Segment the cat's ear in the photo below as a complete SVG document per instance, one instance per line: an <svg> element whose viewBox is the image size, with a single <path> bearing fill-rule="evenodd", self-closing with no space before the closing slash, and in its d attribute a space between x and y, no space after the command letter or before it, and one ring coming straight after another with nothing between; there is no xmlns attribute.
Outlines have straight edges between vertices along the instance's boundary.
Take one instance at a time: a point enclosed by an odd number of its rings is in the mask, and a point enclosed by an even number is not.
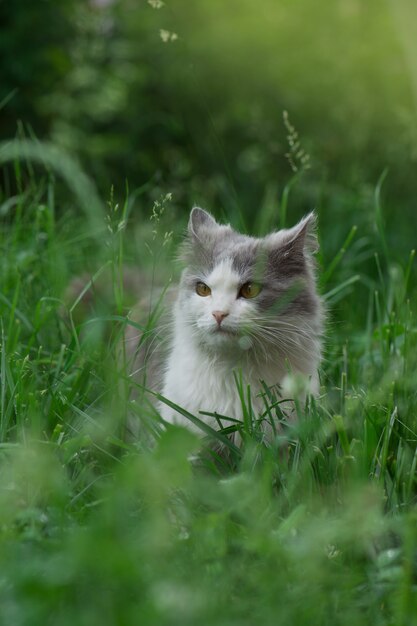
<svg viewBox="0 0 417 626"><path fill-rule="evenodd" d="M296 250L309 254L313 254L317 252L319 248L317 233L317 215L315 212L311 212L292 228L283 232L285 232L285 242Z"/></svg>
<svg viewBox="0 0 417 626"><path fill-rule="evenodd" d="M199 235L202 229L206 230L211 229L218 226L218 225L214 218L206 211L198 207L194 207L191 211L189 220L188 225L188 233L193 236L199 239Z"/></svg>
<svg viewBox="0 0 417 626"><path fill-rule="evenodd" d="M317 227L317 217L315 212L311 212L292 228L281 230L268 236L267 240L270 248L277 249L286 250L287 254L297 255L302 256L314 254L318 250Z"/></svg>
<svg viewBox="0 0 417 626"><path fill-rule="evenodd" d="M315 213L310 213L292 228L280 230L266 237L267 248L269 253L269 260L272 266L278 268L281 275L285 274L289 276L301 274L305 271L306 265L313 269L314 265L312 259L313 255L318 249L318 245L316 233L316 227L317 219Z"/></svg>

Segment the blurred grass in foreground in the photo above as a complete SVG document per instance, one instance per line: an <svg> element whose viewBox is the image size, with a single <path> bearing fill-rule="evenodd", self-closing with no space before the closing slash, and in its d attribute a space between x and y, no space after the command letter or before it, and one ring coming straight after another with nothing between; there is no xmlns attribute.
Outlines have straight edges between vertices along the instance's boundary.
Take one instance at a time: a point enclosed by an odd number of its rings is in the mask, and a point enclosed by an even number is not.
<svg viewBox="0 0 417 626"><path fill-rule="evenodd" d="M302 408L300 423L284 429L271 449L264 448L248 425L241 455L231 451L227 463L216 463L208 452L194 462L201 440L178 426L161 433L146 402L130 402L128 394L130 383L115 354L127 322L121 277L123 265L137 266L149 278L155 271L162 283L171 277L172 239L162 247L165 232L179 231L168 208L158 221L132 219L136 198L128 198L119 207L111 197L102 225L91 236L86 219L73 211L56 214L54 202L54 176L49 168L40 171L13 155L12 163L22 191L0 205L2 257L0 387L0 614L2 623L71 625L112 624L223 624L412 625L417 623L417 542L416 509L417 423L415 294L417 289L409 250L390 258L383 221L382 178L366 210L374 215L377 231L346 227L340 240L332 223L322 220L320 226L323 259L322 290L331 309L320 399ZM92 275L108 269L114 307L102 302L87 324L76 321L77 300L64 307L63 295L70 278L86 270ZM125 442L126 417L130 413L146 427L147 437ZM290 197L286 220L292 222ZM88 195L80 204L88 206Z"/></svg>

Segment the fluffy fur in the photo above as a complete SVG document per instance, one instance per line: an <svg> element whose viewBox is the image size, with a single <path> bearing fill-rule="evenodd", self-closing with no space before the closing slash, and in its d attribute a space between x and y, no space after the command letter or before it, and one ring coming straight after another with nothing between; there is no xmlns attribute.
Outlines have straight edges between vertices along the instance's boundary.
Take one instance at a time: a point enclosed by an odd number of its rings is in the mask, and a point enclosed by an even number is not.
<svg viewBox="0 0 417 626"><path fill-rule="evenodd" d="M145 347L140 362L136 361L136 369L142 369L147 359L151 371L146 383L166 398L202 419L214 428L218 427L217 419L200 412L210 412L242 420L242 405L234 374L238 372L244 385L250 384L253 409L256 415L264 410L264 403L261 397L262 381L272 387L280 386L289 371L305 376L313 393L317 392L323 317L321 303L316 291L314 253L317 249L314 214L309 215L293 228L272 233L264 238L254 238L237 233L228 225L219 225L209 213L195 207L191 212L187 234L182 249L182 258L185 264L172 312L173 329L166 354L160 347L155 351ZM158 409L167 422L192 426L187 419L161 401ZM260 293L252 298L242 297L240 289L249 282L260 286ZM207 285L211 293L203 297L196 292L198 282Z"/></svg>

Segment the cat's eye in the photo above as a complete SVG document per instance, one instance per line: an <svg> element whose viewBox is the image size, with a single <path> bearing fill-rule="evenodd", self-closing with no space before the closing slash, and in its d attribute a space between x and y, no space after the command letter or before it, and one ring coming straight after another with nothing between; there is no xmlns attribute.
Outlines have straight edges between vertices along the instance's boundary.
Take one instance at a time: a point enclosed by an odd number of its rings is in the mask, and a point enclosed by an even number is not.
<svg viewBox="0 0 417 626"><path fill-rule="evenodd" d="M211 293L211 289L204 283L200 281L196 283L196 292L199 296L204 297L208 297Z"/></svg>
<svg viewBox="0 0 417 626"><path fill-rule="evenodd" d="M251 282L246 282L241 288L239 292L238 296L243 298L250 299L256 297L261 292L262 288L262 287L259 283Z"/></svg>

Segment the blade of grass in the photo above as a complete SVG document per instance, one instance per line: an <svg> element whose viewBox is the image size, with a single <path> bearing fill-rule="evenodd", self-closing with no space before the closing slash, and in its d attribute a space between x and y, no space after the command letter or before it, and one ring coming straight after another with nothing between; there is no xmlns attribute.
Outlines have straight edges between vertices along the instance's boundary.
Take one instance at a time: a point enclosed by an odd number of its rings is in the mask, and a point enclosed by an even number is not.
<svg viewBox="0 0 417 626"><path fill-rule="evenodd" d="M349 287L361 280L361 275L354 275L340 284L335 287L323 295L323 297L326 302L333 303L337 301L335 296L343 297L343 292Z"/></svg>
<svg viewBox="0 0 417 626"><path fill-rule="evenodd" d="M321 277L321 284L324 286L329 280L333 274L335 270L342 260L354 237L357 231L357 227L355 224L351 229L346 238L342 246L337 253L333 259L330 263L327 269Z"/></svg>
<svg viewBox="0 0 417 626"><path fill-rule="evenodd" d="M148 389L147 391L155 397L156 399L165 404L181 415L185 417L192 423L211 438L219 441L236 455L240 458L242 454L241 450L232 442L226 437L189 412L160 394Z"/></svg>

